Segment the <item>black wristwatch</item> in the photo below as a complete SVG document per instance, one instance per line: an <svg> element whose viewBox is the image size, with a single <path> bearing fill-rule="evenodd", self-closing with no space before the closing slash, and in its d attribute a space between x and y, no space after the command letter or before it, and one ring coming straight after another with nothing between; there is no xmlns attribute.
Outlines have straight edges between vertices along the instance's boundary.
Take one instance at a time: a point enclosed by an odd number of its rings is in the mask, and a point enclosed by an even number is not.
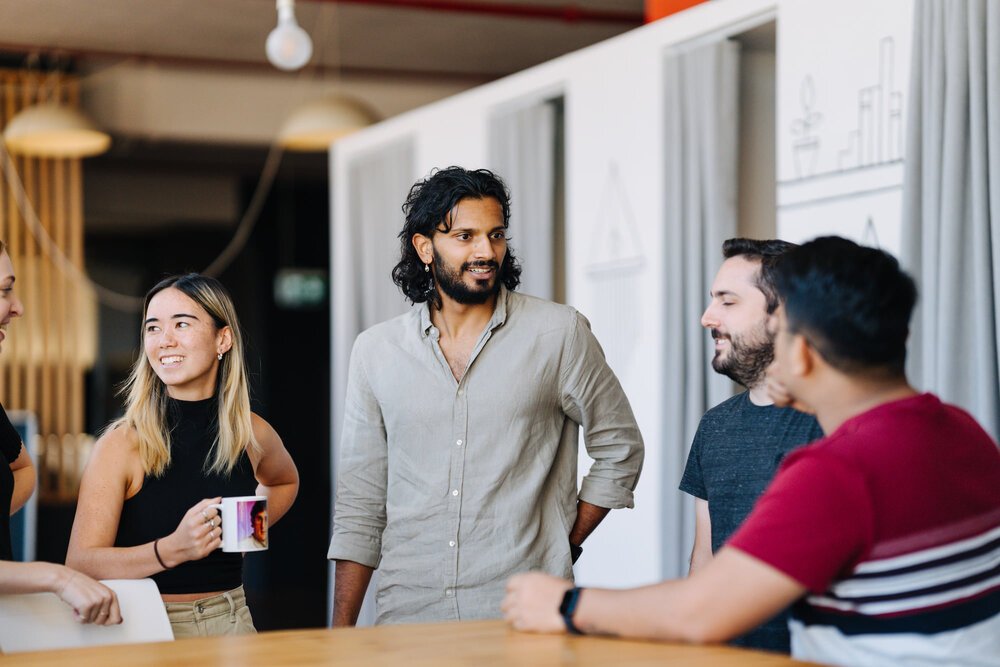
<svg viewBox="0 0 1000 667"><path fill-rule="evenodd" d="M575 635L581 635L585 634L573 623L573 617L581 594L584 589L579 587L575 587L566 591L563 597L559 608L559 612L563 619L568 632Z"/></svg>

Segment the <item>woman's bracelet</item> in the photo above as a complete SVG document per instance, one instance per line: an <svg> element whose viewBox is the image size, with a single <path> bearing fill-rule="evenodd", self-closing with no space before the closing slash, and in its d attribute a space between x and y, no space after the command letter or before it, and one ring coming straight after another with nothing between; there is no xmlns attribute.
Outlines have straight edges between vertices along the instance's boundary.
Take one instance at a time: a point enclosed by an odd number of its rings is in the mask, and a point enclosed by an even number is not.
<svg viewBox="0 0 1000 667"><path fill-rule="evenodd" d="M160 538L158 538L153 542L154 553L157 560L162 567L167 570L173 569L166 565L163 560L158 550L158 543Z"/></svg>

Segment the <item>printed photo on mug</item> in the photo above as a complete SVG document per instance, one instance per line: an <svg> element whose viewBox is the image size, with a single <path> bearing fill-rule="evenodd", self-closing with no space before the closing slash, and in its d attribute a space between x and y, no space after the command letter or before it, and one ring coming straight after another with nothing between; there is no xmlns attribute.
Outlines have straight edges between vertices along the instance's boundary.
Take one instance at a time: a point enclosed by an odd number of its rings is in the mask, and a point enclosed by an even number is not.
<svg viewBox="0 0 1000 667"><path fill-rule="evenodd" d="M268 546L268 526L267 499L263 496L222 497L222 502L209 506L219 510L221 517L222 539L221 549L226 552L245 552L266 550Z"/></svg>
<svg viewBox="0 0 1000 667"><path fill-rule="evenodd" d="M266 500L249 500L241 501L237 506L237 519L239 535L239 550L244 551L268 549L268 517Z"/></svg>

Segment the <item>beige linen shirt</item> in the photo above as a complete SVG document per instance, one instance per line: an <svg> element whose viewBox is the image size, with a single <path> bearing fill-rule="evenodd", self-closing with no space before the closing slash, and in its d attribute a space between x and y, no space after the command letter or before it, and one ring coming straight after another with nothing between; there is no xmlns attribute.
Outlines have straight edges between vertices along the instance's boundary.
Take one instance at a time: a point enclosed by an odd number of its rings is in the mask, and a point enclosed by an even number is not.
<svg viewBox="0 0 1000 667"><path fill-rule="evenodd" d="M456 381L442 352L426 303L360 334L351 355L339 465L333 535L327 558L356 562L379 569L376 603L378 623L497 618L507 577L521 571L540 570L564 577L572 577L568 536L575 520L577 498L608 509L630 507L643 459L643 443L630 406L585 318L572 308L501 289L493 316L477 342L462 380ZM577 493L577 445L580 426L593 463Z"/></svg>

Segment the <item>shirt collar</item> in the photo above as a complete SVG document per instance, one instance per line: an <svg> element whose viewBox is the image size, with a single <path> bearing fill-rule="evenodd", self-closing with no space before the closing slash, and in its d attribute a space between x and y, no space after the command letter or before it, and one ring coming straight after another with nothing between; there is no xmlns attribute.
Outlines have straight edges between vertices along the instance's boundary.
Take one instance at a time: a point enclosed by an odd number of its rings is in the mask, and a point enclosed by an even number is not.
<svg viewBox="0 0 1000 667"><path fill-rule="evenodd" d="M507 316L508 297L509 293L506 287L502 285L497 296L495 308L491 319L488 324L488 329L492 331L505 323ZM429 302L423 302L419 307L421 331L424 336L428 335L433 325L431 318Z"/></svg>

